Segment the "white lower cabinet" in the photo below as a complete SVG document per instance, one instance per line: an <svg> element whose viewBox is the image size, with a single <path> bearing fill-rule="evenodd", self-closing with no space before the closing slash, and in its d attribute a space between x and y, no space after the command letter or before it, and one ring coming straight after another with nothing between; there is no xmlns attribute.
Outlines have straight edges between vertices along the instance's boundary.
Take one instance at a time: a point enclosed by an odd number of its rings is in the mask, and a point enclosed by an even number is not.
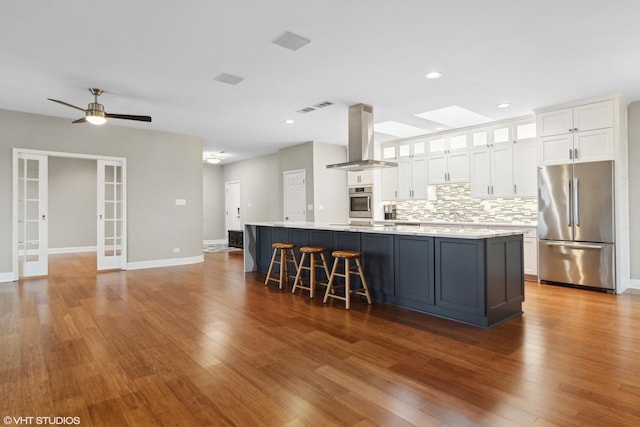
<svg viewBox="0 0 640 427"><path fill-rule="evenodd" d="M523 246L524 268L524 274L531 275L537 275L538 265L537 242L537 238L525 237L523 239Z"/></svg>

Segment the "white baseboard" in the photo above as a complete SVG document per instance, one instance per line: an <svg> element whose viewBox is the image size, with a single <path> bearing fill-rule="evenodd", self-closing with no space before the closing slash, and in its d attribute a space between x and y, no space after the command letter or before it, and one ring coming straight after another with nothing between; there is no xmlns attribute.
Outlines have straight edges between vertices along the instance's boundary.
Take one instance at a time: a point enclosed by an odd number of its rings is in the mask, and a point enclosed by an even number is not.
<svg viewBox="0 0 640 427"><path fill-rule="evenodd" d="M127 270L131 270L151 268L175 266L192 264L204 262L204 255L193 256L195 257L182 258L178 258L158 260L135 262L131 262L127 263Z"/></svg>
<svg viewBox="0 0 640 427"><path fill-rule="evenodd" d="M49 254L61 254L72 253L93 252L97 252L97 246L87 246L85 247L73 247L53 248L49 248L48 251Z"/></svg>
<svg viewBox="0 0 640 427"><path fill-rule="evenodd" d="M14 274L13 272L10 272L6 273L0 273L0 283L11 282L15 281L14 280Z"/></svg>
<svg viewBox="0 0 640 427"><path fill-rule="evenodd" d="M640 289L640 280L636 279L629 279L628 284L628 288L635 289Z"/></svg>
<svg viewBox="0 0 640 427"><path fill-rule="evenodd" d="M229 242L225 239L217 239L213 240L203 240L203 245L208 245L225 244Z"/></svg>

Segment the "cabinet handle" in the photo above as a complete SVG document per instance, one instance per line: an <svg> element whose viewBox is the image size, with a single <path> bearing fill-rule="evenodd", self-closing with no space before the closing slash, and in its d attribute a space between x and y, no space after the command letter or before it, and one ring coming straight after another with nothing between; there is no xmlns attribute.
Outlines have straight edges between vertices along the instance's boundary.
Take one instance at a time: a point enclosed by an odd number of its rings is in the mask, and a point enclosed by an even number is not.
<svg viewBox="0 0 640 427"><path fill-rule="evenodd" d="M491 194L490 190L490 186L487 186L487 194Z"/></svg>
<svg viewBox="0 0 640 427"><path fill-rule="evenodd" d="M570 148L569 151L569 159L573 159L573 149Z"/></svg>
<svg viewBox="0 0 640 427"><path fill-rule="evenodd" d="M444 180L447 181L447 174L445 171L444 176Z"/></svg>
<svg viewBox="0 0 640 427"><path fill-rule="evenodd" d="M574 148L574 159L577 160L578 158L578 149L576 148Z"/></svg>
<svg viewBox="0 0 640 427"><path fill-rule="evenodd" d="M491 185L491 193L493 196L494 192L494 187L495 186Z"/></svg>
<svg viewBox="0 0 640 427"><path fill-rule="evenodd" d="M514 194L517 194L517 186L518 185L514 184Z"/></svg>

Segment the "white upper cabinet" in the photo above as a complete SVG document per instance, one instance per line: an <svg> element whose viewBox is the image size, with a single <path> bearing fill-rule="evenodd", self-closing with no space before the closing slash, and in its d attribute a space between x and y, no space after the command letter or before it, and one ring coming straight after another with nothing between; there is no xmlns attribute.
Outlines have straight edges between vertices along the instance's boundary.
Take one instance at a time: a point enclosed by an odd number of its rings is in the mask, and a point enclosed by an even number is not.
<svg viewBox="0 0 640 427"><path fill-rule="evenodd" d="M537 145L535 141L529 142L519 142L513 145L513 180L514 184L513 193L514 197L524 198L525 197L537 197L537 166L536 159Z"/></svg>
<svg viewBox="0 0 640 427"><path fill-rule="evenodd" d="M398 161L397 182L397 199L427 199L427 166L425 157L416 157L418 158L402 159Z"/></svg>
<svg viewBox="0 0 640 427"><path fill-rule="evenodd" d="M349 186L368 185L373 185L373 170L366 170L362 171L347 171L347 182Z"/></svg>
<svg viewBox="0 0 640 427"><path fill-rule="evenodd" d="M398 159L401 159L413 157L423 157L426 153L426 142L423 138L419 140L415 140L402 142L398 143L397 150L397 155Z"/></svg>
<svg viewBox="0 0 640 427"><path fill-rule="evenodd" d="M613 128L614 124L614 104L612 99L555 110L547 111L538 114L538 131L540 136L539 151L539 164L544 165L585 162L603 160L612 160L614 156Z"/></svg>
<svg viewBox="0 0 640 427"><path fill-rule="evenodd" d="M398 168L385 168L381 170L381 196L383 201L389 201L396 200L398 187L397 188L398 178ZM389 144L382 145L382 160L396 162L398 158L398 153L397 155L398 148L397 144L393 143Z"/></svg>
<svg viewBox="0 0 640 427"><path fill-rule="evenodd" d="M505 125L501 125L493 128L491 132L492 132L492 144L496 145L498 144L511 143L512 139L511 135L512 133L512 126L509 124Z"/></svg>
<svg viewBox="0 0 640 427"><path fill-rule="evenodd" d="M428 183L432 185L437 184L460 183L469 182L469 155L468 151L469 143L469 133L466 131L442 135L428 140L429 155L427 168L428 174Z"/></svg>
<svg viewBox="0 0 640 427"><path fill-rule="evenodd" d="M532 119L513 123L513 128L513 193L514 197L537 197L537 158L536 123L535 119Z"/></svg>

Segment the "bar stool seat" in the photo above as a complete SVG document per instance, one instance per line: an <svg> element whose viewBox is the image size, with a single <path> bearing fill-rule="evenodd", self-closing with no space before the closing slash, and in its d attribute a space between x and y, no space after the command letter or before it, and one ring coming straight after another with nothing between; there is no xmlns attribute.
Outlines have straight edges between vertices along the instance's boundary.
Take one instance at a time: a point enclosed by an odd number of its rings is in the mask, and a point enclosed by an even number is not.
<svg viewBox="0 0 640 427"><path fill-rule="evenodd" d="M331 253L334 258L334 262L323 301L323 304L327 302L329 297L344 300L346 309L350 310L350 298L351 294L361 295L366 297L368 304L372 304L369 291L360 261L361 253L356 251L335 250ZM360 277L362 288L356 289L351 289L351 275L356 275ZM344 274L336 272L340 259L344 260ZM344 285L335 285L335 277L342 277L346 279ZM337 288L344 288L344 296L334 293ZM350 260L355 260L354 270L351 266Z"/></svg>
<svg viewBox="0 0 640 427"><path fill-rule="evenodd" d="M268 285L269 281L273 281L278 283L280 289L287 285L291 277L289 273L289 264L293 263L297 275L298 264L294 250L295 245L291 243L285 243L277 242L272 244L273 252L267 275L265 279L265 285ZM277 264L279 265L279 274L276 276L272 276L273 267Z"/></svg>
<svg viewBox="0 0 640 427"><path fill-rule="evenodd" d="M293 286L292 293L295 293L297 288L303 289L309 291L309 298L314 298L315 288L317 284L326 285L329 283L327 282L322 282L317 280L316 268L323 268L326 275L327 281L330 276L328 267L324 253L326 248L318 247L306 247L306 246L299 249L301 256L296 277ZM305 287L301 275L303 269L309 271L309 285ZM307 254L309 254L309 266L305 266L304 263ZM320 256L321 264L317 264L316 254Z"/></svg>

